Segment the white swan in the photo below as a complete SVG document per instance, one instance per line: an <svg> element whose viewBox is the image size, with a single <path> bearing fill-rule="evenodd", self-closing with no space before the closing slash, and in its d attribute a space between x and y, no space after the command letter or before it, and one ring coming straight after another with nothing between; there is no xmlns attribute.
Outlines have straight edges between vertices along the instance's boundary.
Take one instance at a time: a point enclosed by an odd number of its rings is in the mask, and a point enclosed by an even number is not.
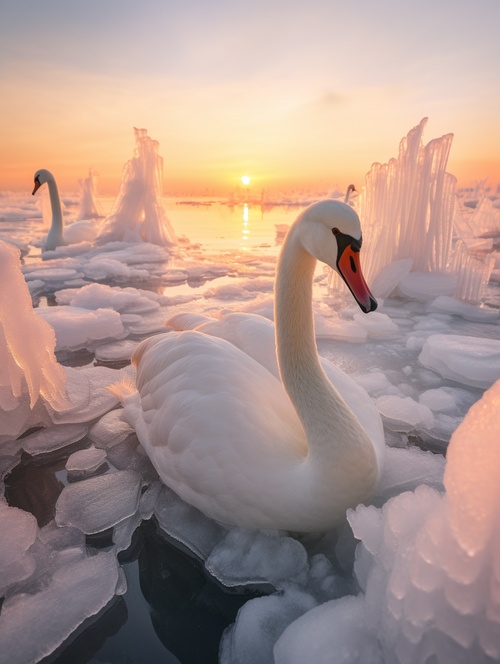
<svg viewBox="0 0 500 664"><path fill-rule="evenodd" d="M64 243L63 234L63 222L62 209L57 184L54 177L51 172L45 169L39 169L34 176L34 188L32 194L33 196L44 183L48 183L52 215L52 221L50 229L45 242L45 250L52 250Z"/></svg>
<svg viewBox="0 0 500 664"><path fill-rule="evenodd" d="M349 184L347 188L345 196L344 201L346 204L348 203L350 198L350 194L353 192L357 192L357 191L354 184Z"/></svg>
<svg viewBox="0 0 500 664"><path fill-rule="evenodd" d="M64 230L63 223L62 206L56 181L52 173L45 169L39 169L34 176L34 188L32 194L34 195L43 184L47 183L49 191L52 215L51 227L46 238L44 246L45 250L53 250L59 246L87 241L92 243L99 231L99 225L90 220L85 220L77 221L69 225Z"/></svg>
<svg viewBox="0 0 500 664"><path fill-rule="evenodd" d="M164 482L188 502L221 523L251 528L271 528L294 531L317 531L331 528L343 519L347 508L369 498L378 480L383 460L384 443L380 418L368 395L337 369L334 378L345 399L329 381L319 361L314 336L312 305L312 279L317 258L340 272L364 312L377 308L362 275L359 262L361 233L358 215L342 202L327 200L312 205L301 213L288 232L279 257L275 288L276 343L281 381L259 362L274 364L267 354L262 355L257 338L249 355L229 341L200 331L167 332L143 341L132 356L137 369L137 391L124 398L124 418L134 426L139 439ZM245 346L252 336L252 322L270 330L268 323L257 323L258 316L243 316L240 320L250 325L250 332L240 334L229 318L220 322L234 333L222 333ZM211 324L197 315L184 320L186 325ZM346 402L358 410L358 418Z"/></svg>

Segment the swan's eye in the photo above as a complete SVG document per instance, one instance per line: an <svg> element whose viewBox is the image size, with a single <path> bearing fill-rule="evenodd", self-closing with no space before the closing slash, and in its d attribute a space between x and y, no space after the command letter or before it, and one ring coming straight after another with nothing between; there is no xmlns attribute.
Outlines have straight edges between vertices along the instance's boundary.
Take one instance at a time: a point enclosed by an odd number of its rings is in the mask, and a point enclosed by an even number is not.
<svg viewBox="0 0 500 664"><path fill-rule="evenodd" d="M332 229L332 232L334 236L340 235L339 234L340 232L338 228L336 228L336 227Z"/></svg>

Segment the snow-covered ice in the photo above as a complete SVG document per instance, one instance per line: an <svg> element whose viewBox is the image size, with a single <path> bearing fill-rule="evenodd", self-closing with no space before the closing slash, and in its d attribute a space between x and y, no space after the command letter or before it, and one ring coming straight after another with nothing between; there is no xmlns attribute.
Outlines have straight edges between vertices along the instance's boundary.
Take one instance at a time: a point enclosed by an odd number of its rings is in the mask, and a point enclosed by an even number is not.
<svg viewBox="0 0 500 664"><path fill-rule="evenodd" d="M95 341L114 339L123 335L124 329L119 313L113 310L100 308L94 311L74 306L50 307L37 309L37 314L52 326L56 335L56 350L75 350Z"/></svg>

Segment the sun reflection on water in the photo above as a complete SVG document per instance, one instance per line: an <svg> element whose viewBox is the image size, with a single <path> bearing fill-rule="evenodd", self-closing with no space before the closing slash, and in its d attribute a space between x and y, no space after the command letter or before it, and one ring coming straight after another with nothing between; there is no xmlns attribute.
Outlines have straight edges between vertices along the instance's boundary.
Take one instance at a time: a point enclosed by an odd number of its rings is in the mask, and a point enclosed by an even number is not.
<svg viewBox="0 0 500 664"><path fill-rule="evenodd" d="M248 251L250 249L246 243L249 238L250 233L249 224L249 207L247 203L244 203L242 213L242 226L241 247L244 251Z"/></svg>

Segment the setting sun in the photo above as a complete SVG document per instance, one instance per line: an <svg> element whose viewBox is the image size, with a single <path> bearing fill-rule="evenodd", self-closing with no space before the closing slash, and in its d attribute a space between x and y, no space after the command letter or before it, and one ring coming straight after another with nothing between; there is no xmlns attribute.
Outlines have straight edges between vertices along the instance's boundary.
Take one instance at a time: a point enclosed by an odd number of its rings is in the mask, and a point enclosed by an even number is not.
<svg viewBox="0 0 500 664"><path fill-rule="evenodd" d="M249 176L248 175L244 175L241 177L241 181L244 186L248 186L250 184L251 180Z"/></svg>

